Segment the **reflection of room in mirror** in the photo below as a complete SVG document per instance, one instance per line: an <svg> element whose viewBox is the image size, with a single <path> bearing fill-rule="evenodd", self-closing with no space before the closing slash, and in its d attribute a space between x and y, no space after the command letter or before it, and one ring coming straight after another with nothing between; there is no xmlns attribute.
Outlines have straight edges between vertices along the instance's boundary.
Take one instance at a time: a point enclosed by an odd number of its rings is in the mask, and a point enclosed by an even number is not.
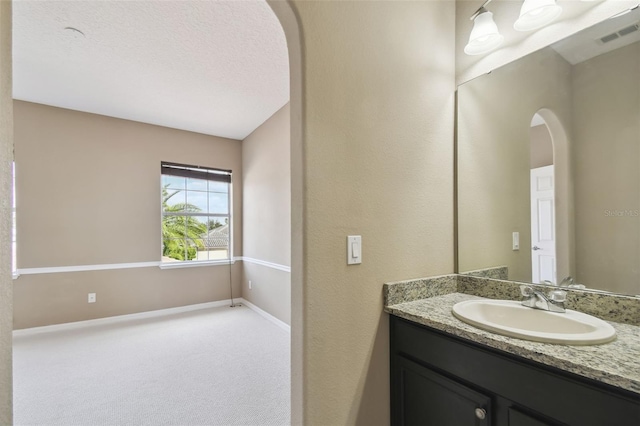
<svg viewBox="0 0 640 426"><path fill-rule="evenodd" d="M640 181L640 33L640 8L623 16L603 22L556 44L528 55L460 86L458 92L458 253L459 271L479 270L502 265L508 267L510 280L531 282L550 281L555 283L569 277L589 288L634 295L640 295L640 213ZM547 215L547 236L554 232L556 252L556 272L549 275L535 276L533 248L541 246L532 239L532 218L534 213ZM531 198L532 170L549 167L553 170L554 193L550 202L538 209ZM519 232L520 244L516 251L512 246L513 232Z"/></svg>
<svg viewBox="0 0 640 426"><path fill-rule="evenodd" d="M531 244L532 275L530 280L534 283L557 282L555 227L556 220L555 216L554 161L552 136L544 118L537 113L532 117L530 133L530 168Z"/></svg>

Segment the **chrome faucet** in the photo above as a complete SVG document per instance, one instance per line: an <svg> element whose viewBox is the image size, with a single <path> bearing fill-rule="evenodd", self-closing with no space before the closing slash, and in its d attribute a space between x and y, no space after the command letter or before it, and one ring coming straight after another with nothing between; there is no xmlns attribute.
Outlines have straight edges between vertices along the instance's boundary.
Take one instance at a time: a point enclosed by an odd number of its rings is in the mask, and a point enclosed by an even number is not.
<svg viewBox="0 0 640 426"><path fill-rule="evenodd" d="M568 276L564 278L559 285L562 287L571 287L573 284L574 286L574 281L573 277L569 276Z"/></svg>
<svg viewBox="0 0 640 426"><path fill-rule="evenodd" d="M564 303L566 299L566 292L557 289L552 290L546 295L542 292L533 288L533 287L527 285L523 285L519 288L521 289L521 294L526 298L522 300L522 305L531 308L544 310L552 312L562 313L566 312L565 309Z"/></svg>

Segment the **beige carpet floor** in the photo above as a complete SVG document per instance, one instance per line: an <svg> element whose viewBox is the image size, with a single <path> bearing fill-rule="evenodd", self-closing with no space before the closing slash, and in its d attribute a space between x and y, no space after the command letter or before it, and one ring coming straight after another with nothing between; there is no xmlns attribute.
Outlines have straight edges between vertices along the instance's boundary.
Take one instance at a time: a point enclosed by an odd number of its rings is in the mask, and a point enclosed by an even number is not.
<svg viewBox="0 0 640 426"><path fill-rule="evenodd" d="M290 334L245 307L219 307L152 318L127 320L114 324L90 325L78 329L14 336L14 425L87 425L284 425L290 423Z"/></svg>

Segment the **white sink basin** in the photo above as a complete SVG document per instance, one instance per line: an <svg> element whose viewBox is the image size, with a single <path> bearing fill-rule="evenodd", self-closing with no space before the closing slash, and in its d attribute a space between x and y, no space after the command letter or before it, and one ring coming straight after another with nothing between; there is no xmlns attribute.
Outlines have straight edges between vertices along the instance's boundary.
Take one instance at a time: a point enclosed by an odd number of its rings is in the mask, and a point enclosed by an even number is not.
<svg viewBox="0 0 640 426"><path fill-rule="evenodd" d="M556 313L522 306L519 301L496 300L471 300L458 303L452 309L454 315L462 321L482 329L506 336L541 342L574 345L590 345L606 343L615 339L616 333L614 328L606 322L592 316L579 312L567 309L565 313Z"/></svg>

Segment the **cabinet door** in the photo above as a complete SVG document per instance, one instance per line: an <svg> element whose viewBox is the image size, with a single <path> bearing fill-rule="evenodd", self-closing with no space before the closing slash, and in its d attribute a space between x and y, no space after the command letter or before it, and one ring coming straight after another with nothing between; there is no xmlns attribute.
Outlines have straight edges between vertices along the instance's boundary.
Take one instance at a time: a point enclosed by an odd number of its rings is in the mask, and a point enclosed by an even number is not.
<svg viewBox="0 0 640 426"><path fill-rule="evenodd" d="M396 413L403 404L398 397L400 388L398 375L400 370L394 364L398 358L403 357L416 360L423 365L428 365L435 371L445 372L447 376L468 384L493 397L492 423L497 424L530 425L536 421L543 424L564 424L580 426L640 426L640 397L635 393L615 389L607 385L569 373L560 372L557 368L543 367L534 362L435 330L392 316L390 322L391 356L392 413ZM510 421L507 410L511 406L516 407L533 419L526 419L514 413ZM505 397L508 405L503 407L499 396ZM397 415L391 414L395 424L399 424Z"/></svg>
<svg viewBox="0 0 640 426"><path fill-rule="evenodd" d="M509 407L508 412L508 426L554 426L558 424L554 422L544 420L532 416L523 412L517 408L513 407Z"/></svg>
<svg viewBox="0 0 640 426"><path fill-rule="evenodd" d="M397 388L393 391L401 393L395 400L400 404L396 413L394 424L398 425L413 426L421 425L428 426L486 426L491 425L491 398L473 390L457 382L424 367L401 356L396 356L395 364L399 379L396 383Z"/></svg>

